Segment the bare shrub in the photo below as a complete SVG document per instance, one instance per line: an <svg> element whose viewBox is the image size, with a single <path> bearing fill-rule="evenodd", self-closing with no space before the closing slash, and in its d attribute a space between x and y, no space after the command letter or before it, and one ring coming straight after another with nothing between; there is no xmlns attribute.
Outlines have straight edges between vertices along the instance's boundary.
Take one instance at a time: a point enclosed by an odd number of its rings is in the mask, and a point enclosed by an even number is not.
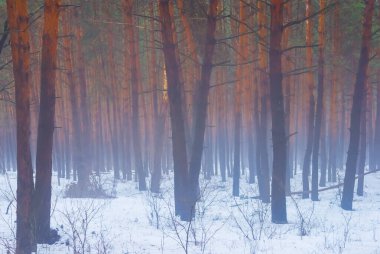
<svg viewBox="0 0 380 254"><path fill-rule="evenodd" d="M314 202L312 202L312 209L307 208L306 210L302 210L298 204L298 203L295 198L291 195L290 196L291 200L292 200L297 212L298 223L297 221L298 232L301 237L305 236L310 235L311 231L314 226L313 220L315 207L314 206Z"/></svg>
<svg viewBox="0 0 380 254"><path fill-rule="evenodd" d="M213 211L218 211L217 204L221 202L223 198L222 195L225 192L218 186L213 186L211 181L207 180L201 181L200 196L198 202L196 203L195 218L192 225L191 229L192 237L194 241L195 246L200 246L202 254L205 252L208 244L214 237L224 226L229 219L229 217L222 219L217 215L212 214Z"/></svg>
<svg viewBox="0 0 380 254"><path fill-rule="evenodd" d="M116 197L116 182L109 179L110 178L98 176L94 174L91 174L89 184L86 189L83 189L81 185L80 187L77 182L73 182L67 185L65 192L65 197L72 198L112 198Z"/></svg>
<svg viewBox="0 0 380 254"><path fill-rule="evenodd" d="M269 219L270 213L270 205L264 203L258 199L248 199L243 203L238 204L236 199L234 199L235 203L233 207L232 218L239 232L243 235L245 240L248 244L250 248L250 252L254 254L258 246L258 242L264 237L272 239L276 233L275 227L271 224Z"/></svg>
<svg viewBox="0 0 380 254"><path fill-rule="evenodd" d="M161 193L154 193L150 191L146 191L145 196L146 196L147 208L147 212L149 223L157 229L159 229L161 225L161 214L163 207L163 194Z"/></svg>
<svg viewBox="0 0 380 254"><path fill-rule="evenodd" d="M111 254L113 249L110 239L107 237L109 232L102 224L99 231L100 232L94 232L92 233L94 240L95 238L94 245L94 253L97 254Z"/></svg>
<svg viewBox="0 0 380 254"><path fill-rule="evenodd" d="M172 202L171 192L168 192L159 198L160 211L164 211L164 213L161 212L157 213L161 224L161 229L164 237L168 237L174 240L182 249L184 253L192 253L191 249L198 246L203 254L206 251L207 245L219 230L224 226L228 219L228 218L221 221L220 217L216 214L211 220L210 217L212 216L211 212L216 211L217 201L221 200L222 198L220 194L224 192L216 186L212 186L211 181L201 181L200 186L199 198L192 212L195 216L191 221L182 221L179 217L175 215L174 209L174 205ZM153 204L151 208L155 207Z"/></svg>
<svg viewBox="0 0 380 254"><path fill-rule="evenodd" d="M343 253L347 245L350 241L350 237L352 228L351 222L352 218L352 212L348 212L341 209L341 222L337 225L332 225L324 223L322 226L322 230L324 233L324 248L332 253L339 253L339 254ZM340 219L337 216L336 220Z"/></svg>
<svg viewBox="0 0 380 254"><path fill-rule="evenodd" d="M68 204L66 204L63 210L57 210L63 220L62 222L61 229L68 238L66 244L69 250L71 249L74 254L95 253L110 253L110 245L106 240L104 232L96 233L91 230L94 226L96 220L101 218L101 209L105 206L105 202L101 203L90 200L73 200Z"/></svg>
<svg viewBox="0 0 380 254"><path fill-rule="evenodd" d="M7 254L10 253L15 253L16 245L16 196L11 184L8 173L4 173L3 177L5 178L6 185L0 189L0 198L5 201L7 205L4 210L0 210L0 224L5 225L7 230L11 234L5 234L0 235L0 246L5 250Z"/></svg>
<svg viewBox="0 0 380 254"><path fill-rule="evenodd" d="M190 222L180 220L179 216L176 216L173 210L174 206L170 201L165 201L165 207L168 213L168 214L161 217L164 223L161 229L164 236L167 236L177 242L178 245L183 249L184 253L189 254L189 247L191 234L191 228L193 220L189 221Z"/></svg>

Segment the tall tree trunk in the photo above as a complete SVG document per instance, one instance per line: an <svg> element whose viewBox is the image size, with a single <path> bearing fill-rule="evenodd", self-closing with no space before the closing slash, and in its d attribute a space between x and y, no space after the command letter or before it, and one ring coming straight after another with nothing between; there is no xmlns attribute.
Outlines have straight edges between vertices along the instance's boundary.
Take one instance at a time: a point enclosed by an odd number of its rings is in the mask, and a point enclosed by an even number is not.
<svg viewBox="0 0 380 254"><path fill-rule="evenodd" d="M215 36L217 17L218 0L209 0L209 7L207 19L207 26L204 55L201 70L201 79L197 91L197 104L196 108L194 137L192 145L192 149L189 170L189 175L190 199L192 208L198 198L199 178L200 173L204 140L206 125L210 81L212 72L213 63L212 63L215 45L216 41Z"/></svg>
<svg viewBox="0 0 380 254"><path fill-rule="evenodd" d="M323 109L324 80L324 62L325 26L325 18L324 13L319 14L318 31L318 76L317 95L317 99L315 120L315 124L313 142L312 167L312 177L311 200L318 201L318 180L319 164L318 166L319 159L320 143L321 129ZM322 11L325 7L325 0L320 0L320 8Z"/></svg>
<svg viewBox="0 0 380 254"><path fill-rule="evenodd" d="M339 71L336 58L333 62L332 83L330 100L329 131L329 142L328 140L329 148L328 178L328 182L335 182L336 180L337 159L338 143L339 139L338 137L339 131L338 126L339 122L338 107L338 85L339 81L337 72ZM333 36L333 54L339 54L339 29L337 16L339 16L339 8L335 7L334 13ZM341 91L343 93L345 92Z"/></svg>
<svg viewBox="0 0 380 254"><path fill-rule="evenodd" d="M163 44L163 48L168 86L168 95L169 99L170 115L172 134L172 147L174 167L174 187L175 209L175 215L185 215L184 198L185 187L188 177L188 164L186 148L186 141L183 106L183 95L181 91L181 80L179 72L180 69L178 53L178 47L175 42L174 35L175 31L173 18L169 9L169 0L159 0L159 9L161 24L161 29Z"/></svg>
<svg viewBox="0 0 380 254"><path fill-rule="evenodd" d="M90 132L86 128L90 124L87 102L87 88L86 71L82 46L83 29L82 24L75 26L75 34L77 46L76 62L77 80L77 84L73 83L70 84L70 89L72 89L72 101L73 99L72 109L73 123L75 135L75 148L74 152L77 168L79 193L75 193L80 196L88 196L90 181L91 168L90 161L90 140L89 136ZM81 23L81 12L77 7L74 11L74 17L78 23ZM72 82L74 81L72 76L71 78Z"/></svg>
<svg viewBox="0 0 380 254"><path fill-rule="evenodd" d="M244 65L240 65L236 71L236 77L239 81L235 82L234 97L234 144L233 177L233 196L239 196L240 183L241 165L241 143L242 121L242 94L244 83L245 76L244 69ZM238 43L238 52L237 63L241 64L245 59L244 53L247 46L246 43L246 27L243 23L239 23L238 31L240 35ZM244 3L240 1L239 7L240 17L241 21L246 19L246 7Z"/></svg>
<svg viewBox="0 0 380 254"><path fill-rule="evenodd" d="M27 254L33 251L32 201L34 189L33 178L33 172L30 145L30 124L31 120L30 111L30 94L31 84L30 75L29 28L29 20L27 6L28 2L24 0L7 0L7 10L10 33L11 49L12 53L14 80L15 78L16 114L17 142L17 192L16 196L17 200L16 221L17 219L16 234L16 254Z"/></svg>
<svg viewBox="0 0 380 254"><path fill-rule="evenodd" d="M107 51L107 64L103 64L105 71L105 77L108 73L109 78L107 82L111 90L112 102L112 112L113 120L110 124L111 136L112 158L113 162L114 178L116 179L120 179L120 174L121 168L120 157L122 156L120 153L121 132L120 129L121 121L119 112L120 110L119 103L119 93L118 88L116 82L116 67L114 53L114 39L113 25L108 23L107 28L110 34L106 34L106 43L108 44ZM103 7L104 11L107 16L110 16L109 4L106 2L104 2ZM108 69L105 68L109 65Z"/></svg>
<svg viewBox="0 0 380 254"><path fill-rule="evenodd" d="M307 135L306 148L303 162L302 175L303 191L302 198L309 198L309 179L311 158L313 146L314 121L315 115L314 83L313 72L309 71L306 77L308 93L307 97L308 99L308 106L307 114L308 118L307 123ZM312 38L312 23L309 18L306 22L306 68L312 68L313 62L313 52L311 47L313 39ZM306 11L305 15L306 17L310 16L312 12L311 9L312 7L311 0L306 0Z"/></svg>
<svg viewBox="0 0 380 254"><path fill-rule="evenodd" d="M258 115L259 105L260 102L261 107L260 115L255 116L257 123L257 143L258 145L257 150L258 166L257 170L258 176L258 182L260 198L264 203L270 203L270 175L268 149L268 120L267 122L268 114L268 95L269 91L268 86L268 55L266 46L267 42L267 25L266 4L260 0L258 3L258 19L259 31L258 31L260 42L258 46L259 64L258 62L259 68L258 67L259 74L259 85L258 89L260 93L260 98L255 98L257 101L256 109Z"/></svg>
<svg viewBox="0 0 380 254"><path fill-rule="evenodd" d="M44 22L42 46L41 75L40 102L37 143L36 165L35 206L36 234L36 239L38 243L49 243L50 225L51 199L52 185L51 187L52 175L52 166L53 134L54 133L56 86L55 88L56 76L57 54L58 22L59 20L59 6L60 0L45 0L44 5Z"/></svg>
<svg viewBox="0 0 380 254"><path fill-rule="evenodd" d="M292 81L290 76L284 79L285 105L285 128L286 134L290 139L291 133L290 134L291 125L291 83ZM289 196L291 192L290 179L293 174L292 165L293 159L291 155L292 149L292 145L291 147L292 142L288 139L287 146L287 159L286 182L286 195ZM282 59L283 69L284 72L287 72L293 68L291 58L288 52ZM284 5L284 17L286 20L290 20L292 16L292 9L291 2ZM291 29L285 29L283 36L283 47L286 48L289 46L289 38L291 34Z"/></svg>
<svg viewBox="0 0 380 254"><path fill-rule="evenodd" d="M272 222L275 223L287 223L286 200L285 193L287 157L286 159L287 141L285 130L285 122L284 103L282 81L283 78L281 62L282 48L281 44L283 31L283 10L284 0L271 0L271 13L270 36L269 61L270 93L272 124L273 159L272 188L272 198L271 202Z"/></svg>
<svg viewBox="0 0 380 254"><path fill-rule="evenodd" d="M224 113L226 106L225 96L223 96L224 89L220 88L218 95L219 100L217 101L218 105L218 127L217 131L218 153L221 177L222 182L226 182L227 164L226 145L226 141L227 137L225 135L226 123L227 122L223 120L226 118L226 114L224 114ZM223 80L223 75L219 69L217 77L218 83L221 83Z"/></svg>
<svg viewBox="0 0 380 254"><path fill-rule="evenodd" d="M128 47L130 51L130 77L132 108L132 123L133 141L135 169L137 173L138 177L139 185L139 190L143 191L146 190L146 186L145 175L143 165L141 141L140 125L139 110L139 96L140 70L139 62L138 57L138 42L136 42L137 38L135 34L135 30L132 10L134 1L132 0L124 0L125 22L128 24L130 24L127 29L127 40L129 45Z"/></svg>
<svg viewBox="0 0 380 254"><path fill-rule="evenodd" d="M161 160L163 152L164 140L166 113L167 101L164 97L162 100L161 109L159 112L158 95L158 90L159 90L157 74L155 71L157 63L156 52L154 48L155 42L155 36L152 32L150 42L150 47L152 48L150 62L150 80L152 88L153 93L152 94L153 118L154 118L152 128L153 126L153 141L154 145L153 156L153 166L151 176L151 192L159 193L160 189L161 173L162 175L161 164L162 160ZM151 16L154 16L154 5L152 1L149 5L149 12ZM150 27L152 31L155 29L155 23L153 19L150 22ZM164 75L163 83L167 82L165 74ZM168 85L165 83L164 88Z"/></svg>
<svg viewBox="0 0 380 254"><path fill-rule="evenodd" d="M350 139L346 163L346 171L344 180L343 193L341 203L341 207L345 210L352 210L353 193L355 182L355 176L358 154L360 130L361 107L363 102L363 96L365 96L365 84L369 60L370 45L372 34L371 35L372 25L372 16L373 18L375 0L367 0L364 12L364 19L362 37L362 42L360 55L356 77L351 113L350 128Z"/></svg>

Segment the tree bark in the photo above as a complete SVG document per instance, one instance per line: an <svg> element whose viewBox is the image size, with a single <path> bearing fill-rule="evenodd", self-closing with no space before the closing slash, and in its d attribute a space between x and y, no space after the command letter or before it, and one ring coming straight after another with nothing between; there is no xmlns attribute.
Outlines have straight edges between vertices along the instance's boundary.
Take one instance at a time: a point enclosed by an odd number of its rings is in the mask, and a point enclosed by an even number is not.
<svg viewBox="0 0 380 254"><path fill-rule="evenodd" d="M303 193L302 198L309 198L309 181L310 167L313 145L314 122L315 114L315 109L314 86L314 81L313 72L309 71L307 74L306 79L308 87L308 96L307 94L308 102L308 107L307 114L308 118L307 125L307 135L306 148L303 163L302 173ZM313 52L311 47L313 39L312 38L312 22L309 18L306 22L306 68L312 68L313 62ZM306 0L306 11L305 15L306 17L310 16L312 12L311 9L312 7L311 0Z"/></svg>
<svg viewBox="0 0 380 254"><path fill-rule="evenodd" d="M239 196L241 167L242 169L241 152L242 112L242 101L243 97L242 94L244 83L244 65L240 65L236 71L236 77L239 81L235 82L234 93L234 144L233 157L234 155L233 164L233 196ZM247 46L246 43L246 35L243 34L246 33L246 27L241 23L239 23L238 31L240 35L238 43L238 53L237 60L238 64L241 64L245 59L244 53ZM246 20L246 15L245 4L241 1L239 4L239 12L240 20Z"/></svg>
<svg viewBox="0 0 380 254"><path fill-rule="evenodd" d="M350 138L346 164L346 171L344 180L343 193L341 203L341 207L345 210L352 210L352 205L355 180L356 167L357 163L360 133L360 128L361 108L363 100L363 96L365 96L365 84L369 60L370 45L372 34L371 34L375 0L367 0L364 12L364 18L361 49L356 78L351 112L350 127Z"/></svg>
<svg viewBox="0 0 380 254"><path fill-rule="evenodd" d="M140 126L139 109L139 94L140 72L140 68L138 58L138 43L136 43L136 39L135 30L132 11L134 0L124 0L125 22L129 25L127 29L127 35L128 47L130 51L130 77L132 108L132 123L133 141L135 168L136 172L138 176L139 186L139 191L146 191L146 186L145 175L143 166L141 140Z"/></svg>
<svg viewBox="0 0 380 254"><path fill-rule="evenodd" d="M73 122L75 136L76 147L74 153L74 157L76 157L76 162L77 168L79 193L77 193L80 197L88 196L88 194L90 183L90 175L92 170L90 157L91 153L90 137L90 133L87 129L90 122L87 101L87 86L86 71L82 46L83 29L81 22L81 12L77 7L74 11L74 17L79 24L74 29L76 40L77 51L75 65L77 74L77 82L72 83L70 89L73 89L73 97L78 97L71 99L75 101L72 108ZM73 82L73 77L71 77L72 81Z"/></svg>
<svg viewBox="0 0 380 254"><path fill-rule="evenodd" d="M318 201L318 187L319 157L320 145L321 129L323 109L324 82L324 63L325 25L325 20L324 13L319 14L318 31L318 75L317 96L316 113L315 117L314 132L313 142L312 165L312 182L311 201ZM320 10L324 9L326 4L324 0L320 0Z"/></svg>
<svg viewBox="0 0 380 254"><path fill-rule="evenodd" d="M162 171L161 168L163 149L165 139L164 139L167 102L166 98L164 97L161 102L161 110L159 110L158 95L159 86L158 85L158 76L156 72L155 73L157 63L156 52L154 48L155 42L155 37L154 33L151 34L150 47L152 48L150 62L150 76L153 94L152 92L153 118L153 126L152 124L154 134L153 141L154 145L153 156L153 166L151 176L151 191L155 193L160 193L160 184ZM149 11L151 16L154 16L154 6L153 2L149 4ZM152 31L155 29L154 21L153 18L150 22L150 27ZM166 78L163 74L164 78L163 82L167 82Z"/></svg>
<svg viewBox="0 0 380 254"><path fill-rule="evenodd" d="M55 116L56 86L55 88L56 76L57 54L58 22L59 20L59 8L60 0L45 0L44 5L44 23L42 43L41 77L40 98L40 105L37 142L36 165L35 204L36 236L37 243L49 243L50 227L51 197L52 188L51 183L52 179L52 161L53 139Z"/></svg>
<svg viewBox="0 0 380 254"><path fill-rule="evenodd" d="M282 48L281 44L283 31L283 10L284 0L271 0L271 17L270 32L269 65L270 89L271 112L272 118L272 131L273 153L272 193L271 207L272 219L272 223L287 223L286 200L285 193L287 157L286 159L287 141L285 130L285 120L284 105L282 81L283 78L281 62Z"/></svg>
<svg viewBox="0 0 380 254"><path fill-rule="evenodd" d="M367 139L366 141L367 131L367 121L366 114L368 106L367 105L367 96L365 93L362 104L363 103L361 116L360 137L360 142L358 164L357 174L358 174L357 195L359 196L363 196L364 186L364 176L366 157ZM366 86L366 80L364 85Z"/></svg>
<svg viewBox="0 0 380 254"><path fill-rule="evenodd" d="M33 223L32 201L34 189L33 178L33 172L30 145L30 125L31 121L30 110L30 97L31 91L30 68L29 24L29 20L27 6L28 2L24 0L7 0L7 10L10 33L11 46L15 84L16 110L17 148L17 197L17 203L16 218L17 222L16 231L16 254L27 254L33 252Z"/></svg>
<svg viewBox="0 0 380 254"><path fill-rule="evenodd" d="M321 164L320 169L321 167L321 173L320 177L319 184L320 187L324 187L326 186L327 168L327 161L326 142L326 117L327 117L324 113L322 119L321 134L321 138L320 156L320 160Z"/></svg>
<svg viewBox="0 0 380 254"><path fill-rule="evenodd" d="M207 24L205 48L202 66L201 67L201 79L197 91L197 104L196 108L194 137L192 145L192 149L189 170L190 191L191 193L190 202L192 202L191 206L194 206L198 198L199 178L200 173L203 149L207 115L209 91L210 89L210 82L213 64L212 63L214 53L215 43L216 43L215 36L217 17L218 0L209 0L209 7L207 19Z"/></svg>
<svg viewBox="0 0 380 254"><path fill-rule="evenodd" d="M184 197L185 187L188 177L188 166L184 118L183 105L183 95L181 91L181 81L179 71L180 68L178 54L178 49L174 39L174 21L169 9L169 0L159 0L159 9L161 25L161 31L163 44L163 48L168 86L168 92L170 115L172 134L172 148L174 167L174 187L175 209L175 214L188 217L184 212L186 211L186 207L184 207Z"/></svg>
<svg viewBox="0 0 380 254"><path fill-rule="evenodd" d="M260 40L258 47L259 61L258 66L259 64L259 85L258 89L260 93L260 98L254 98L257 100L256 111L257 116L255 118L257 122L257 145L258 143L257 152L258 168L257 168L259 192L262 200L265 204L270 202L270 175L268 149L268 120L267 122L268 114L268 95L269 91L268 86L268 55L266 46L267 42L267 25L266 4L260 0L258 3L258 22L259 28L258 32ZM259 102L261 106L261 110L259 115Z"/></svg>

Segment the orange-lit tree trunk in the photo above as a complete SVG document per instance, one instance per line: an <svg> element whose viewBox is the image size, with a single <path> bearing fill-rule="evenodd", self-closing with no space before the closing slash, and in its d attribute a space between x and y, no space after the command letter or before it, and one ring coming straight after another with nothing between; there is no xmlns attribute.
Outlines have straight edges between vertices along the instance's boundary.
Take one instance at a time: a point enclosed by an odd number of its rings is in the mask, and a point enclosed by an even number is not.
<svg viewBox="0 0 380 254"><path fill-rule="evenodd" d="M237 67L236 73L236 77L239 81L235 82L234 93L234 119L233 121L234 125L233 130L234 134L233 167L233 196L239 196L240 182L241 158L241 143L242 121L242 91L244 75L243 66L241 65ZM246 35L242 35L246 32L246 27L241 23L239 23L238 31L240 35L238 43L238 50L239 48L237 59L238 64L241 64L244 60L243 53L245 45ZM244 20L246 15L245 12L245 4L242 2L239 3L240 20Z"/></svg>
<svg viewBox="0 0 380 254"><path fill-rule="evenodd" d="M16 233L16 254L32 253L33 249L32 239L33 235L32 228L32 222L33 218L32 214L32 201L34 189L33 180L33 173L30 146L30 123L31 119L30 114L30 91L31 87L30 74L29 30L29 20L27 7L28 1L22 0L7 0L7 10L10 32L11 46L15 84L16 108L17 147L17 205L16 218L17 222Z"/></svg>
<svg viewBox="0 0 380 254"><path fill-rule="evenodd" d="M81 40L83 35L81 24L75 27L74 32L75 33L77 49L76 54L76 61L73 61L72 44L68 39L65 55L68 72L68 78L70 94L73 135L73 179L76 180L76 173L78 176L78 187L77 192L72 194L82 197L88 195L88 189L90 182L89 178L91 171L91 167L88 162L90 161L89 154L89 132L87 128L89 127L89 118L87 108L87 98L85 69L84 60L84 56L82 50ZM79 9L74 9L74 18L80 23L81 14ZM73 62L76 62L76 69L77 76L73 73Z"/></svg>
<svg viewBox="0 0 380 254"><path fill-rule="evenodd" d="M319 14L318 35L318 76L317 97L316 110L314 131L313 142L312 167L312 177L311 200L318 201L318 185L319 159L320 145L321 129L323 109L324 82L324 57L325 35L325 17L324 13ZM325 0L320 0L320 10L324 9L326 4Z"/></svg>
<svg viewBox="0 0 380 254"><path fill-rule="evenodd" d="M283 10L284 0L271 0L271 22L270 27L269 62L270 92L272 123L273 160L272 187L272 198L271 203L272 223L287 223L286 203L285 190L286 179L287 151L287 140L285 130L285 120L284 105L282 81L283 78L281 62L282 49L283 19Z"/></svg>
<svg viewBox="0 0 380 254"><path fill-rule="evenodd" d="M164 146L165 136L165 127L166 113L167 99L165 98L162 99L162 106L160 111L159 107L158 92L159 88L158 84L159 80L158 77L158 73L156 73L157 61L156 50L154 49L155 41L155 34L151 32L150 44L151 51L150 58L150 63L149 67L150 79L152 90L153 118L154 118L152 127L153 131L153 147L154 145L153 154L153 167L151 171L151 191L155 193L159 193L160 189L160 184L162 172L161 168L161 164L163 151L162 147ZM149 10L150 16L154 17L154 5L152 1L149 5ZM155 30L154 20L152 18L150 22L150 27L151 31ZM167 80L164 74L163 82L165 82L163 90L167 88Z"/></svg>
<svg viewBox="0 0 380 254"><path fill-rule="evenodd" d="M345 210L352 210L353 192L354 191L356 167L357 163L360 134L360 129L361 109L363 101L363 97L365 96L365 84L369 60L370 45L371 39L372 19L373 17L375 0L367 0L363 16L364 18L361 49L356 78L351 112L350 127L350 138L346 163L346 171L344 180L343 193L341 203L341 207Z"/></svg>
<svg viewBox="0 0 380 254"><path fill-rule="evenodd" d="M52 170L53 132L54 134L56 89L55 85L56 79L57 51L58 25L59 15L59 6L60 0L45 0L44 5L44 22L42 46L41 73L40 105L37 142L36 165L35 205L36 235L36 239L38 243L49 243L50 227L51 198L52 186L51 187Z"/></svg>
<svg viewBox="0 0 380 254"><path fill-rule="evenodd" d="M267 134L268 132L268 119L267 121L268 113L268 95L269 91L268 82L268 60L267 62L268 55L266 47L267 41L267 20L266 4L260 0L258 3L258 22L259 28L258 33L260 42L258 46L259 61L258 66L259 64L259 82L258 89L261 96L254 99L257 100L255 110L257 115L255 118L257 122L257 156L258 164L257 173L260 198L264 203L270 203L270 174L267 142L268 140ZM259 115L259 104L261 101L261 111Z"/></svg>
<svg viewBox="0 0 380 254"><path fill-rule="evenodd" d="M180 55L180 51L177 52L177 57L179 60L180 67L179 69L180 87L183 99L182 107L184 107L182 109L184 116L185 131L186 139L186 145L187 157L190 158L191 147L192 139L191 135L192 135L191 131L190 120L191 120L189 114L190 110L189 109L190 105L189 99L185 90L186 88L185 83L186 85L185 78L185 73L182 66ZM175 15L174 2L176 1L169 1L169 10L170 14L173 18L173 22L175 23ZM180 39L178 39L178 32L176 28L176 25L174 25L173 28L174 29L173 38L175 44L180 45Z"/></svg>
<svg viewBox="0 0 380 254"><path fill-rule="evenodd" d="M140 68L138 59L138 55L137 44L138 44L137 37L135 31L132 9L133 11L133 0L123 0L124 6L125 21L128 25L127 30L127 37L128 47L130 51L130 80L131 90L132 112L132 132L134 156L135 168L136 172L138 176L139 186L139 190L146 191L146 184L141 151L142 151L141 144L141 138L139 112L139 96Z"/></svg>
<svg viewBox="0 0 380 254"><path fill-rule="evenodd" d="M306 112L308 117L307 126L307 134L306 149L303 162L302 179L303 187L303 191L302 198L309 198L309 176L313 142L314 125L315 111L314 86L313 72L310 69L307 74L306 79L308 90L308 108ZM311 48L312 42L312 27L311 18L306 21L306 68L312 68L313 63L312 62L313 53ZM308 17L311 15L311 0L306 0L306 11L305 16Z"/></svg>
<svg viewBox="0 0 380 254"><path fill-rule="evenodd" d="M328 142L329 146L329 151L328 172L327 177L329 182L336 182L337 157L338 141L338 135L339 131L338 126L339 121L338 108L338 73L339 71L336 60L334 60L333 65L334 67L332 73L332 83L330 101L329 129L329 138ZM338 20L337 18L339 14L338 5L334 10L333 39L333 44L332 49L333 55L339 54L339 31ZM343 93L345 91L340 91Z"/></svg>
<svg viewBox="0 0 380 254"><path fill-rule="evenodd" d="M161 31L163 44L163 48L168 86L168 93L172 134L172 148L174 167L174 187L175 209L176 215L183 215L186 210L184 197L185 187L188 177L188 164L186 146L185 126L184 122L183 101L183 95L181 87L180 69L178 53L178 47L175 41L174 36L175 30L173 18L169 9L169 0L159 0L159 11L161 23Z"/></svg>
<svg viewBox="0 0 380 254"><path fill-rule="evenodd" d="M284 79L284 90L285 96L284 101L285 105L285 127L286 135L290 138L291 118L291 103L292 99L291 92L291 76L289 76ZM287 155L288 161L287 159L286 182L286 195L289 196L291 191L290 180L293 173L292 168L293 159L291 153L292 149L291 144L292 144L290 139L287 144ZM293 68L291 58L290 51L284 54L282 60L283 68L283 72L288 72ZM286 49L289 45L289 38L291 35L291 29L285 29L283 36L283 43L282 47ZM292 18L291 13L292 6L290 1L289 3L285 4L284 9L284 19L289 20Z"/></svg>
<svg viewBox="0 0 380 254"><path fill-rule="evenodd" d="M72 139L70 139L71 127L72 125L70 119L71 119L70 115L71 109L71 100L62 100L63 106L64 112L63 110L63 115L65 120L63 125L65 138L65 153L66 179L70 179L71 175L72 165L72 158L71 153L72 143ZM65 83L65 86L69 86L70 82L69 78L71 77L70 73L72 73L72 69L69 69L71 66L70 62L71 60L70 56L71 52L69 47L70 45L69 41L72 40L69 38L64 38L63 40L64 50L62 50L62 54L64 54L64 57L62 57L62 62L63 66L67 69L67 73L64 73L64 80L61 84ZM63 28L62 30L63 34L68 34L69 32L68 22L69 16L66 11L62 16L62 20ZM66 92L65 95L69 94L65 88Z"/></svg>
<svg viewBox="0 0 380 254"><path fill-rule="evenodd" d="M218 106L218 126L217 130L218 153L220 173L222 182L226 182L227 165L226 144L226 140L227 138L225 134L226 132L226 122L224 119L226 118L226 114L224 113L226 109L227 104L223 92L225 92L225 89L226 88L222 87L218 89L217 99L218 98L217 102ZM221 83L223 79L223 74L221 70L217 70L217 83Z"/></svg>
<svg viewBox="0 0 380 254"><path fill-rule="evenodd" d="M76 112L78 108L78 96L77 87L74 81L74 76L72 51L73 53L72 44L72 40L69 38L65 38L63 43L65 67L67 70L68 95L70 99L70 104L69 109L67 113L68 115L67 119L71 119L71 121L68 125L70 126L68 133L73 133L68 140L70 144L67 151L68 155L72 157L72 162L70 166L72 166L72 170L73 180L76 181L77 179L78 161L80 160L81 150L81 142L82 138L80 134L80 120L79 116ZM70 30L69 25L70 22L66 21L68 22L63 22L63 33L68 35ZM72 16L69 12L65 12L64 16L64 21L69 20Z"/></svg>
<svg viewBox="0 0 380 254"><path fill-rule="evenodd" d="M191 56L192 60L189 64L189 71L187 71L188 75L186 75L186 82L189 82L190 87L187 89L191 90L193 95L192 98L195 101L188 103L193 105L192 110L193 121L192 126L195 130L195 123L194 119L196 118L196 107L193 106L197 104L196 99L197 93L196 95L197 86L199 86L200 78L200 69L201 63L199 51L196 45L195 39L191 29L189 18L187 17L186 12L184 5L184 0L177 0L177 5L184 31L184 38L186 42L188 56ZM186 134L187 136L188 147L190 147L193 140L192 140L194 133L188 130L185 131L189 132ZM188 117L185 120L185 128L189 128L190 126ZM186 105L185 105L187 110L187 101L185 101ZM191 151L189 148L189 152Z"/></svg>
<svg viewBox="0 0 380 254"><path fill-rule="evenodd" d="M107 57L108 62L107 66L109 66L108 71L109 78L108 81L111 89L112 103L112 112L113 120L111 124L111 140L112 154L114 177L116 179L120 179L120 171L122 170L120 160L123 156L121 152L122 133L119 128L121 125L119 101L120 96L116 82L116 68L114 52L114 33L112 24L108 24L107 26L109 34L106 34L106 38L108 46L107 49ZM104 2L103 8L107 16L110 16L110 8L108 2Z"/></svg>

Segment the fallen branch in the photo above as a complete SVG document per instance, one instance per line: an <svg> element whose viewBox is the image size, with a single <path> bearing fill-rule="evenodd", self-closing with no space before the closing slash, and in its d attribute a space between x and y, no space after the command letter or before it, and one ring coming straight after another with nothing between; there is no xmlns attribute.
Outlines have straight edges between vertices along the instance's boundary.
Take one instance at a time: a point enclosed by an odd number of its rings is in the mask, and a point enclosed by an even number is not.
<svg viewBox="0 0 380 254"><path fill-rule="evenodd" d="M318 192L321 192L329 190L338 188L344 185L343 181L342 183L341 183L327 187L319 189ZM363 176L377 172L379 172L380 170L380 169L375 169L377 170L369 171L361 175L358 175L354 178L357 179L359 178L357 177ZM300 195L304 193L311 193L311 190L310 190L306 192L302 191L291 192L290 195ZM243 199L260 199L260 196L252 196L254 197L250 197L242 198ZM235 204L230 207L235 207L241 205L239 204ZM271 198L271 195L270 196Z"/></svg>

